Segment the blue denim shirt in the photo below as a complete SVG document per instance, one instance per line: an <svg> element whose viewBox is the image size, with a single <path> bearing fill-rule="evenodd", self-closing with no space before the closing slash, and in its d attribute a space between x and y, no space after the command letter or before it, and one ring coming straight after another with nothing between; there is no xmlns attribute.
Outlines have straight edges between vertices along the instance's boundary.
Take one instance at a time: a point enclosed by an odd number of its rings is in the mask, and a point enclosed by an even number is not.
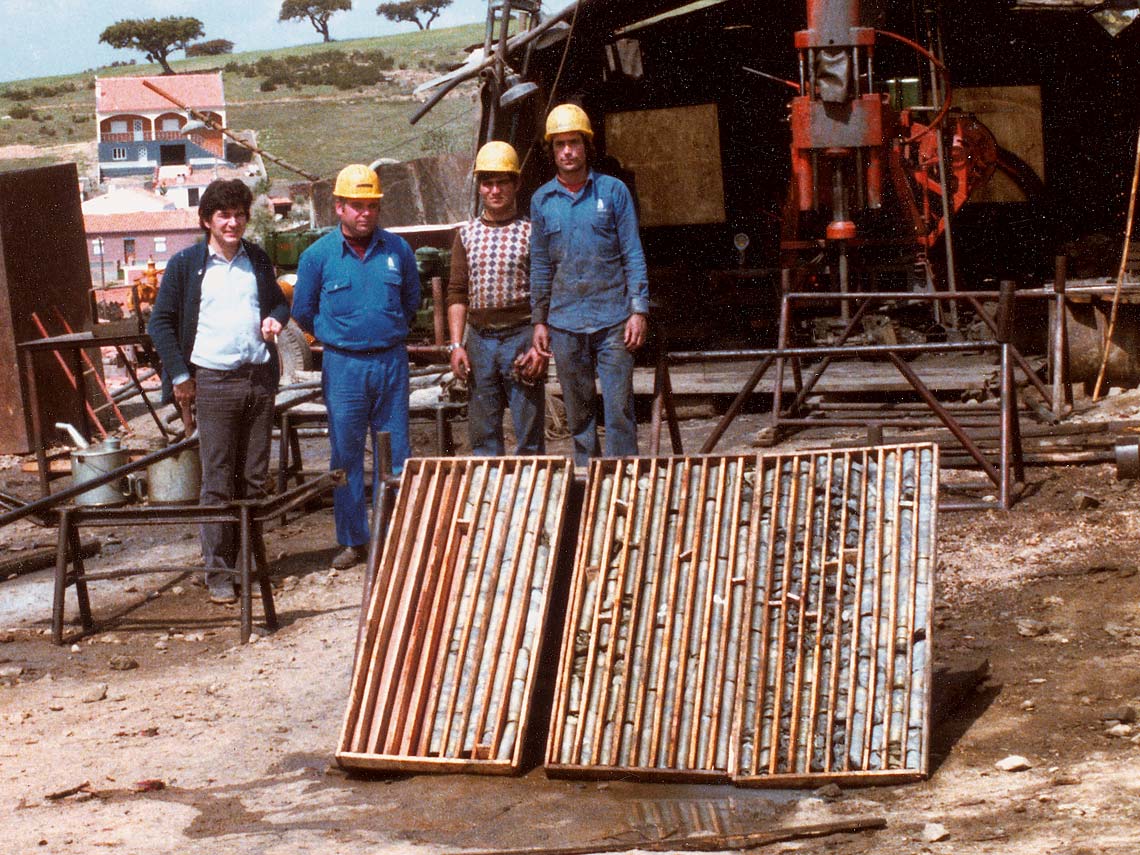
<svg viewBox="0 0 1140 855"><path fill-rule="evenodd" d="M646 263L639 236L637 217L630 191L620 180L589 170L586 184L575 197L555 178L538 188L531 201L531 297L533 321L571 332L591 333L625 321L632 313L648 314L648 289Z"/></svg>
<svg viewBox="0 0 1140 855"><path fill-rule="evenodd" d="M405 341L421 299L420 283L413 251L404 239L377 228L362 260L348 244L338 227L308 247L300 257L291 313L300 326L324 344L341 350L358 351L387 348Z"/></svg>

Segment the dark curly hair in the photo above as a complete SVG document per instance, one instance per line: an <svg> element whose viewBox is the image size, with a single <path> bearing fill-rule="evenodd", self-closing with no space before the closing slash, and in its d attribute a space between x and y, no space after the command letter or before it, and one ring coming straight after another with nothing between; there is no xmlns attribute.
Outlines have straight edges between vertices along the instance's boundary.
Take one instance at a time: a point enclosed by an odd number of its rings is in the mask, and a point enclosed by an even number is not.
<svg viewBox="0 0 1140 855"><path fill-rule="evenodd" d="M200 199L198 209L199 219L203 229L208 231L207 224L215 212L220 210L241 209L249 217L253 198L252 193L249 187L238 178L228 180L215 180L207 186Z"/></svg>

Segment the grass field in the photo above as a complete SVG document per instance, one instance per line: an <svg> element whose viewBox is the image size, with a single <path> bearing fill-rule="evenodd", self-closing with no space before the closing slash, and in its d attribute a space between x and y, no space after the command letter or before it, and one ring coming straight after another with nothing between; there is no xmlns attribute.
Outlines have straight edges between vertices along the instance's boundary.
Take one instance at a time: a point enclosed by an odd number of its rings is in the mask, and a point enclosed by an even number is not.
<svg viewBox="0 0 1140 855"><path fill-rule="evenodd" d="M406 121L418 105L409 100L412 84L387 82L345 91L326 84L261 92L260 79L223 71L231 128L257 130L262 148L316 175L329 175L346 162L387 157L403 160L437 153L472 150L477 110L470 92L446 99L414 127ZM0 147L18 145L45 147L94 140L94 77L159 75L158 65L140 64L90 70L80 74L6 82L0 86ZM172 66L179 72L221 69L228 63L250 64L265 56L281 59L330 51L382 51L393 59L394 70L409 69L432 73L463 60L466 48L483 40L483 24L378 37L173 61ZM49 152L35 158L0 158L0 171L54 163ZM30 92L38 87L74 89L17 101L7 94L16 91ZM288 177L292 174L267 162L270 177Z"/></svg>

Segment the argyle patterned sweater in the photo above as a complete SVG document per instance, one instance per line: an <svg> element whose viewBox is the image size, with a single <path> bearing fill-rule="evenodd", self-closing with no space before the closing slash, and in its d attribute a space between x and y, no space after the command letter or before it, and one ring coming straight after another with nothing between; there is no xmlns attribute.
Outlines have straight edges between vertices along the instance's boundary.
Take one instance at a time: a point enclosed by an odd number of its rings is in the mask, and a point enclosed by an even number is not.
<svg viewBox="0 0 1140 855"><path fill-rule="evenodd" d="M529 261L530 221L521 216L502 223L491 223L481 218L467 222L459 227L451 252L451 268L446 301L449 306L458 303L468 305L468 323L480 330L507 328L530 322Z"/></svg>

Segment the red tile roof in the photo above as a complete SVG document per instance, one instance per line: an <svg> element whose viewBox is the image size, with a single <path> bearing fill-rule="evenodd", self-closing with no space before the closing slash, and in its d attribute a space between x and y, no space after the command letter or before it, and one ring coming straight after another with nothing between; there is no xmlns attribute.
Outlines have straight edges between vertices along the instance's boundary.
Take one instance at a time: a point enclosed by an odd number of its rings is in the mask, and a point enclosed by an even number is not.
<svg viewBox="0 0 1140 855"><path fill-rule="evenodd" d="M180 209L168 211L149 211L113 214L84 214L85 231L87 235L94 235L118 233L144 233L186 231L196 230L200 227L197 210Z"/></svg>
<svg viewBox="0 0 1140 855"><path fill-rule="evenodd" d="M181 102L197 110L225 108L223 80L220 72L199 74L184 74L169 76L96 78L96 109L98 113L146 112L178 109L172 102L142 85L143 80L149 81Z"/></svg>

